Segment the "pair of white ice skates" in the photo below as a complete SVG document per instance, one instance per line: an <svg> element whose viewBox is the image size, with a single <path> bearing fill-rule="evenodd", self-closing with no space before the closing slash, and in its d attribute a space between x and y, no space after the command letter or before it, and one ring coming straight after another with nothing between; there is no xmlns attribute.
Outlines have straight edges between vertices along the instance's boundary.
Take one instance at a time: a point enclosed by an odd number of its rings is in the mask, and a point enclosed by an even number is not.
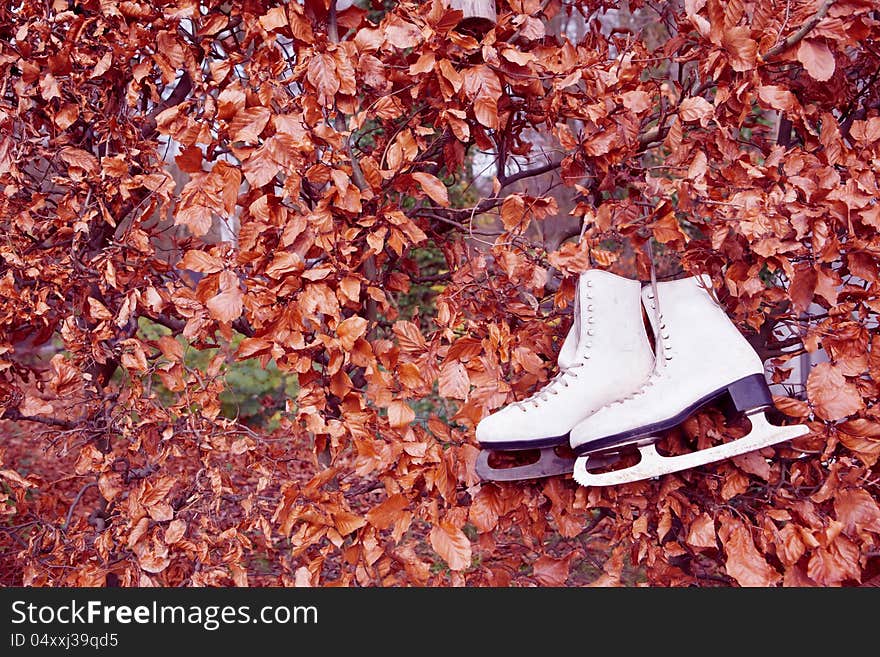
<svg viewBox="0 0 880 657"><path fill-rule="evenodd" d="M485 417L477 426L476 436L482 450L477 462L477 473L485 480L522 480L573 472L574 480L585 486L613 485L650 478L726 459L804 435L809 431L805 425L773 426L763 413L774 406L759 356L710 294L711 281L706 275L643 286L639 282L597 269L580 274L574 308L574 320L558 355L558 374L535 394ZM752 430L742 438L700 451L674 456L661 456L653 445L666 431L678 425L702 406L726 396L735 411L747 415ZM538 462L506 468L492 466L489 458L499 451L533 450L541 449ZM599 473L591 472L616 461L622 449L636 445L641 455L636 466ZM641 316L644 305L654 338L653 350ZM575 456L559 456L558 446L568 447Z"/></svg>

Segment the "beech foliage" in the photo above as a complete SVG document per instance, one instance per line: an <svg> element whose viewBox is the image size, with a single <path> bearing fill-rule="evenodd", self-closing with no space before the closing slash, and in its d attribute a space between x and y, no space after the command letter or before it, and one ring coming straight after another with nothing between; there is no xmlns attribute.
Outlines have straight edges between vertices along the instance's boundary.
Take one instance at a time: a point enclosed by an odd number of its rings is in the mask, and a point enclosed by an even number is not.
<svg viewBox="0 0 880 657"><path fill-rule="evenodd" d="M494 20L471 21L445 1L332 3L328 0L15 0L0 7L0 530L4 581L24 585L599 586L854 586L877 582L880 517L879 335L880 10L871 0L497 1ZM511 484L483 483L474 473L476 423L488 413L532 393L553 375L579 272L595 266L649 281L645 244L652 245L661 275L709 273L721 304L767 362L779 411L773 421L807 423L811 434L787 444L681 473L611 488L583 488L567 476ZM230 368L243 361L277 369L297 383L269 426L250 424L220 404ZM673 453L726 441L745 431L708 407L663 439Z"/></svg>

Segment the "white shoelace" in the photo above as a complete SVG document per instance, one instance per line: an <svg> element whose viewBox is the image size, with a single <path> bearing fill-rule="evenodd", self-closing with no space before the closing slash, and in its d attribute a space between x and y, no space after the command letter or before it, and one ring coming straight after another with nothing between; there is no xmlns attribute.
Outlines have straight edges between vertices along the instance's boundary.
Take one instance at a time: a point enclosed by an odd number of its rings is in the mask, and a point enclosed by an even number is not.
<svg viewBox="0 0 880 657"><path fill-rule="evenodd" d="M526 411L528 404L537 409L542 402L549 401L551 395L559 395L557 388L560 384L564 387L569 387L569 383L566 379L567 375L573 378L578 378L578 374L574 370L583 366L585 362L579 362L565 368L561 368L559 372L541 389L529 397L513 403L523 411Z"/></svg>

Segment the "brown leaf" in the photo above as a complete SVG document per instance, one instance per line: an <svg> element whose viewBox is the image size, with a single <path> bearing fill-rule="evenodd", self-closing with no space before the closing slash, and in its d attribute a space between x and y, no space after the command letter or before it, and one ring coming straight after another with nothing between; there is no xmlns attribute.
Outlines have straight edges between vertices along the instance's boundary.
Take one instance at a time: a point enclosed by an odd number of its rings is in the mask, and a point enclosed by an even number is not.
<svg viewBox="0 0 880 657"><path fill-rule="evenodd" d="M182 259L182 266L193 271L206 274L219 272L224 268L224 264L221 259L200 250L188 250Z"/></svg>
<svg viewBox="0 0 880 657"><path fill-rule="evenodd" d="M790 111L795 108L796 101L795 96L788 90L780 86L774 85L759 86L757 90L759 98L769 105L771 108L786 112Z"/></svg>
<svg viewBox="0 0 880 657"><path fill-rule="evenodd" d="M411 407L403 401L395 400L390 403L388 407L388 415L389 423L392 428L401 428L407 426L412 423L415 418L415 413Z"/></svg>
<svg viewBox="0 0 880 657"><path fill-rule="evenodd" d="M449 207L449 201L447 187L437 177L425 172L416 172L411 175L420 185L424 192L433 200L444 207Z"/></svg>
<svg viewBox="0 0 880 657"><path fill-rule="evenodd" d="M785 566L792 566L797 563L806 551L806 546L801 537L801 533L790 523L785 525L778 531L774 537L774 541L776 548L776 552L779 559Z"/></svg>
<svg viewBox="0 0 880 657"><path fill-rule="evenodd" d="M727 52L731 66L736 72L743 72L754 68L757 54L757 42L750 37L751 28L747 26L738 26L725 30L722 39L722 45Z"/></svg>
<svg viewBox="0 0 880 657"><path fill-rule="evenodd" d="M235 141L250 143L255 143L259 142L259 137L271 117L271 111L265 107L258 106L244 109L243 109L236 114L229 127L229 131L231 138Z"/></svg>
<svg viewBox="0 0 880 657"><path fill-rule="evenodd" d="M808 265L800 266L795 269L794 276L789 288L789 296L792 301L793 308L796 313L802 313L808 308L812 301L814 295L818 277L815 269Z"/></svg>
<svg viewBox="0 0 880 657"><path fill-rule="evenodd" d="M859 562L859 548L844 535L840 533L828 547L820 547L815 550L807 565L807 575L821 586L841 586L844 582L851 581L858 582L861 578L861 568Z"/></svg>
<svg viewBox="0 0 880 657"><path fill-rule="evenodd" d="M166 544L171 545L180 541L185 534L187 527L187 522L179 518L178 518L171 521L165 531L164 540Z"/></svg>
<svg viewBox="0 0 880 657"><path fill-rule="evenodd" d="M715 523L712 517L708 513L703 513L691 522L688 532L686 543L691 546L697 548L711 548L713 549L717 547L716 538Z"/></svg>
<svg viewBox="0 0 880 657"><path fill-rule="evenodd" d="M880 535L880 510L876 502L865 489L852 489L838 490L835 494L834 508L838 519L844 526L844 532L853 537L858 532L869 531Z"/></svg>
<svg viewBox="0 0 880 657"><path fill-rule="evenodd" d="M443 521L433 526L430 535L430 542L433 549L447 564L451 570L456 571L464 570L470 566L472 556L470 543L467 537L460 529L448 522Z"/></svg>
<svg viewBox="0 0 880 657"><path fill-rule="evenodd" d="M473 498L469 510L469 519L477 529L481 533L492 531L496 526L499 518L500 506L495 489L491 487L483 487Z"/></svg>
<svg viewBox="0 0 880 657"><path fill-rule="evenodd" d="M58 157L63 161L70 166L82 169L88 174L93 175L99 171L100 167L98 160L94 155L82 149L74 147L64 147L58 153Z"/></svg>
<svg viewBox="0 0 880 657"><path fill-rule="evenodd" d="M408 501L406 497L401 494L393 494L384 501L369 511L366 515L366 519L371 525L377 529L382 530L386 529L396 522L408 505Z"/></svg>
<svg viewBox="0 0 880 657"><path fill-rule="evenodd" d="M718 533L725 551L726 559L725 564L726 572L743 587L767 587L777 585L781 579L780 574L770 566L755 546L749 529L742 521L728 514L721 514L720 519L720 525Z"/></svg>
<svg viewBox="0 0 880 657"><path fill-rule="evenodd" d="M239 284L238 278L233 272L225 271L220 274L220 292L205 303L212 318L229 324L241 316L243 309L243 296Z"/></svg>
<svg viewBox="0 0 880 657"><path fill-rule="evenodd" d="M835 59L833 54L825 42L815 39L805 38L800 43L797 52L797 58L804 66L811 77L818 81L823 82L829 80L835 72Z"/></svg>
<svg viewBox="0 0 880 657"><path fill-rule="evenodd" d="M544 554L535 561L533 571L535 579L542 585L548 587L565 587L569 575L570 563L572 553L563 558L554 558Z"/></svg>
<svg viewBox="0 0 880 657"><path fill-rule="evenodd" d="M470 390L470 382L467 370L463 364L459 361L446 361L440 371L438 392L442 396L447 398L467 400Z"/></svg>
<svg viewBox="0 0 880 657"><path fill-rule="evenodd" d="M692 122L699 121L703 126L707 125L708 119L714 115L714 107L708 101L701 97L691 97L682 101L679 107L679 115L682 121L687 122Z"/></svg>
<svg viewBox="0 0 880 657"><path fill-rule="evenodd" d="M340 535L345 536L354 532L367 524L367 519L360 515L341 510L332 514L334 524Z"/></svg>
<svg viewBox="0 0 880 657"><path fill-rule="evenodd" d="M823 419L831 421L843 419L856 413L863 408L864 403L857 387L848 381L832 363L824 362L814 366L808 377L806 386L808 398L816 414Z"/></svg>
<svg viewBox="0 0 880 657"><path fill-rule="evenodd" d="M368 321L364 318L356 315L343 320L337 327L336 332L340 339L340 343L344 351L351 351L355 343L367 331Z"/></svg>

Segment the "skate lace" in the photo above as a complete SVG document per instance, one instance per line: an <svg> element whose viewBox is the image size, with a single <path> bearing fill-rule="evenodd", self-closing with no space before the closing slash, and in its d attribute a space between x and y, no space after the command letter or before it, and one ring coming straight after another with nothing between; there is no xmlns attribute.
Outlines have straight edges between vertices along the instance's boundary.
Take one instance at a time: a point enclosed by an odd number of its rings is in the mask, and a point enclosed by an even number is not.
<svg viewBox="0 0 880 657"><path fill-rule="evenodd" d="M651 289L647 296L650 301L650 305L654 315L654 324L657 328L655 339L655 361L653 370L647 380L634 391L610 403L610 406L624 403L643 396L657 383L663 378L668 364L674 358L668 330L659 307L659 299L653 251L649 239L646 243L646 251L649 257L651 280Z"/></svg>
<svg viewBox="0 0 880 657"><path fill-rule="evenodd" d="M578 378L578 374L575 370L583 366L585 362L580 362L561 369L544 387L530 396L520 401L514 402L514 405L525 412L530 404L534 408L539 407L541 403L549 401L550 397L559 394L558 388L560 385L565 388L569 387L570 383L566 377L574 378Z"/></svg>
<svg viewBox="0 0 880 657"><path fill-rule="evenodd" d="M580 362L560 368L559 372L541 389L530 396L513 404L525 412L530 404L534 408L540 407L541 403L549 401L550 397L559 394L558 387L560 385L565 388L569 387L570 381L565 377L578 378L578 374L575 370L586 365L591 356L592 341L588 340L584 346L584 351ZM593 299L593 282L588 280L587 285L586 298L587 304L585 321L588 325L584 337L593 338L595 334L594 321L594 307L592 303Z"/></svg>

